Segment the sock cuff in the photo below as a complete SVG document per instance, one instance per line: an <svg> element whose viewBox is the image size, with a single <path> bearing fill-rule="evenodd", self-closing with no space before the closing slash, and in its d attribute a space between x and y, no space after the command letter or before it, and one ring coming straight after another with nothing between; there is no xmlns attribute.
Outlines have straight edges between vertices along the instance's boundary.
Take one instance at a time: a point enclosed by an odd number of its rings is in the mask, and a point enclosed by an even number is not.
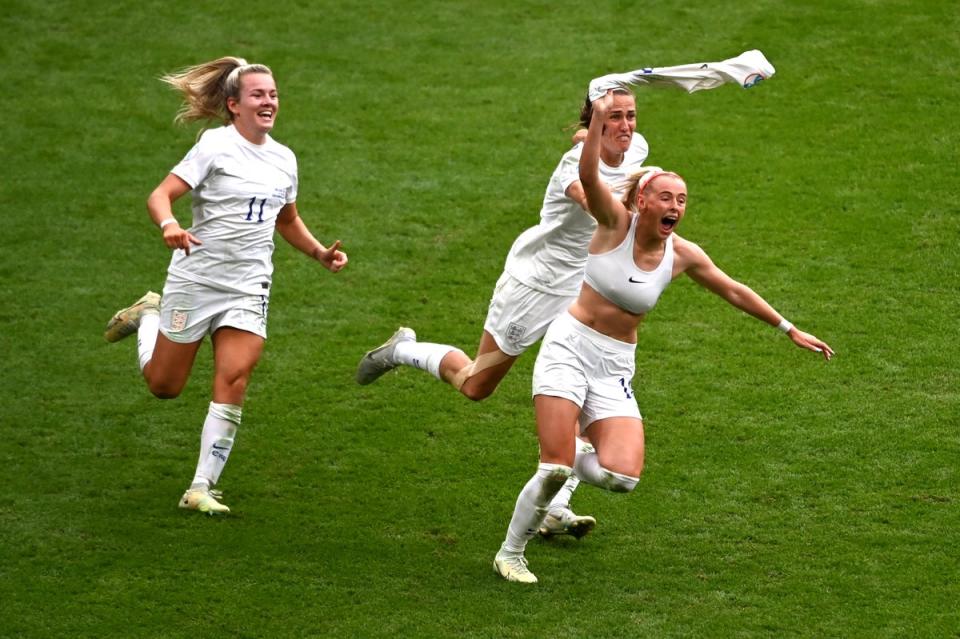
<svg viewBox="0 0 960 639"><path fill-rule="evenodd" d="M396 363L415 367L428 372L438 379L441 379L439 371L441 362L448 353L461 350L445 344L422 342L399 342L394 351L394 359Z"/></svg>
<svg viewBox="0 0 960 639"><path fill-rule="evenodd" d="M208 414L214 417L226 420L237 426L240 426L242 415L242 406L231 404L226 404L210 402Z"/></svg>
<svg viewBox="0 0 960 639"><path fill-rule="evenodd" d="M613 471L607 470L606 472L620 480L626 482L633 482L634 484L638 482L640 478L618 473Z"/></svg>
<svg viewBox="0 0 960 639"><path fill-rule="evenodd" d="M572 467L560 464L541 462L538 467L538 474L545 476L561 476L566 479L573 475L573 468Z"/></svg>
<svg viewBox="0 0 960 639"><path fill-rule="evenodd" d="M612 479L610 483L611 489L617 492L631 492L637 485L640 478L618 473L605 469Z"/></svg>

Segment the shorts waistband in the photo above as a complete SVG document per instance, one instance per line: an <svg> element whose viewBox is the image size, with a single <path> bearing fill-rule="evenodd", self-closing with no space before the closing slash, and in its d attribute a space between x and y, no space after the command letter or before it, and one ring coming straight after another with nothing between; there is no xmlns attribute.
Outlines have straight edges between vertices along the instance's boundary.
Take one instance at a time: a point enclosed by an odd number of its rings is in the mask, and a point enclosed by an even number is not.
<svg viewBox="0 0 960 639"><path fill-rule="evenodd" d="M563 321L573 330L596 344L606 349L624 353L636 353L636 344L624 342L599 332L576 319L569 311L566 311L554 321Z"/></svg>

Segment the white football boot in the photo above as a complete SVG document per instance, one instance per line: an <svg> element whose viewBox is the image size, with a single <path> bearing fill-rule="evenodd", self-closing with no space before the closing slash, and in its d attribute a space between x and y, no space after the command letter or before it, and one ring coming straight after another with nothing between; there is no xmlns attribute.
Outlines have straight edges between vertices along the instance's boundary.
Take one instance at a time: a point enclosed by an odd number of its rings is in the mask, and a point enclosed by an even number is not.
<svg viewBox="0 0 960 639"><path fill-rule="evenodd" d="M527 561L522 553L512 553L506 552L501 549L496 555L493 563L493 567L496 572L507 581L528 584L537 583L538 579L528 568Z"/></svg>
<svg viewBox="0 0 960 639"><path fill-rule="evenodd" d="M191 488L186 491L179 502L179 508L190 510L194 510L211 515L224 514L231 512L229 507L217 501L216 497L223 496L219 491L213 491L206 489L197 489Z"/></svg>
<svg viewBox="0 0 960 639"><path fill-rule="evenodd" d="M394 354L397 344L401 342L411 342L416 341L416 334L411 328L400 327L386 343L366 353L359 363L356 374L356 382L361 385L366 385L372 383L381 376L398 365L394 359Z"/></svg>
<svg viewBox="0 0 960 639"><path fill-rule="evenodd" d="M109 342L116 342L138 331L142 316L151 313L158 314L162 296L149 290L146 294L129 307L117 311L109 321L103 337Z"/></svg>
<svg viewBox="0 0 960 639"><path fill-rule="evenodd" d="M538 531L540 535L547 538L557 535L570 535L578 539L583 537L593 530L596 525L595 517L577 515L567 507L547 514Z"/></svg>

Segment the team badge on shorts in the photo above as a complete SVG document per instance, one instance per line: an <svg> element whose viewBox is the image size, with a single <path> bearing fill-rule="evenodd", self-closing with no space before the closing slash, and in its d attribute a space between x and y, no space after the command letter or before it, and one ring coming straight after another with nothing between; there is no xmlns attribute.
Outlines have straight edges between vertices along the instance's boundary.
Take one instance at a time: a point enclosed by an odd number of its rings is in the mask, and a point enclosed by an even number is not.
<svg viewBox="0 0 960 639"><path fill-rule="evenodd" d="M516 343L522 338L526 331L526 327L517 324L513 322L510 322L507 328L506 337L509 341Z"/></svg>
<svg viewBox="0 0 960 639"><path fill-rule="evenodd" d="M172 312L171 323L171 330L177 332L184 330L187 324L188 315L184 312L175 310Z"/></svg>

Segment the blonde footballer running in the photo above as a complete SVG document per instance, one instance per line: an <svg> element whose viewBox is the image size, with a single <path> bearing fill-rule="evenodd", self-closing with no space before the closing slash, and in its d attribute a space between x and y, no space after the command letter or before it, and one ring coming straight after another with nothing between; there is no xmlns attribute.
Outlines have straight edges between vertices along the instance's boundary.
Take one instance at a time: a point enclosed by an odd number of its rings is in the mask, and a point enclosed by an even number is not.
<svg viewBox="0 0 960 639"><path fill-rule="evenodd" d="M178 121L220 119L225 126L208 130L149 196L147 207L152 220L160 227L164 243L173 250L162 297L150 291L130 307L118 311L109 321L105 337L111 343L137 332L139 364L149 390L160 399L176 398L185 386L203 338L210 334L214 353L213 396L202 428L199 458L193 480L178 504L182 508L213 514L230 512L213 489L233 448L248 381L260 357L267 334L267 316L273 269L274 231L335 274L348 263L338 240L327 248L315 239L299 216L296 204L298 178L295 154L270 136L280 107L276 83L269 67L227 56L162 78L185 96ZM185 230L172 214L173 202L191 191L193 224Z"/></svg>

